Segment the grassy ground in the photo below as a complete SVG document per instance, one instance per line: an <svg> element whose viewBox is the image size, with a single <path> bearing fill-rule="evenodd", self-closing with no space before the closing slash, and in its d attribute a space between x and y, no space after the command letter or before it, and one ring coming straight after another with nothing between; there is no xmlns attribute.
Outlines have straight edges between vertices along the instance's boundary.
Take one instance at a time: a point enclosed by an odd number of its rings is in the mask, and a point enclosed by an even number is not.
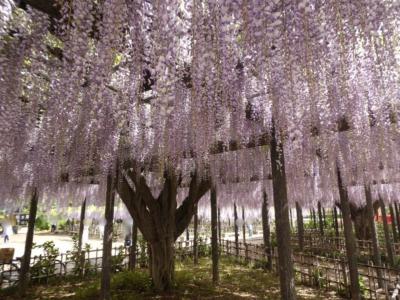
<svg viewBox="0 0 400 300"><path fill-rule="evenodd" d="M113 299L129 300L134 299L280 299L279 292L279 282L277 276L260 270L237 264L228 258L222 258L220 266L220 284L214 288L211 281L211 260L204 257L196 267L191 261L176 263L176 287L170 294L157 295L152 290L149 276L143 271L133 273L125 272L114 276L112 283L112 293ZM75 300L98 300L98 278L93 278L84 281L75 279L65 280L60 279L56 282L47 285L35 286L30 289L27 297L23 298L18 297L14 294L6 295L0 293L0 299L9 300L23 299L36 300L40 299ZM341 299L333 293L300 286L296 287L298 299Z"/></svg>

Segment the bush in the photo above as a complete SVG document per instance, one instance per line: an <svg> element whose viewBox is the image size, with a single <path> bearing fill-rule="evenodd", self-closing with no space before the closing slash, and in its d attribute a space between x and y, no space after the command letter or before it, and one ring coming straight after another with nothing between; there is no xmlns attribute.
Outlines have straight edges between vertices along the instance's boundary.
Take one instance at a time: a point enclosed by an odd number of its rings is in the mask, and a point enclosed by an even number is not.
<svg viewBox="0 0 400 300"><path fill-rule="evenodd" d="M90 285L84 288L77 290L77 291L74 298L76 300L95 300L99 299L100 294L100 290L99 283L96 282L96 283Z"/></svg>
<svg viewBox="0 0 400 300"><path fill-rule="evenodd" d="M44 215L40 215L40 216L36 218L35 224L35 228L38 230L49 230L50 228L50 223L49 223Z"/></svg>
<svg viewBox="0 0 400 300"><path fill-rule="evenodd" d="M152 286L152 281L150 277L146 272L140 271L126 271L115 274L112 278L111 283L111 290L116 291L129 290L139 292L141 293L150 291Z"/></svg>

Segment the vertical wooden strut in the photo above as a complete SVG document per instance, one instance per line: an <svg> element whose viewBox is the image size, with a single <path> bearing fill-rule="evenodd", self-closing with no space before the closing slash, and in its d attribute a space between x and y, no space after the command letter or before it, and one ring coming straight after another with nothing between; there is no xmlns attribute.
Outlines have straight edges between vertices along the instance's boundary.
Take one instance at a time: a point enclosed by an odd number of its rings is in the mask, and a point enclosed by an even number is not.
<svg viewBox="0 0 400 300"><path fill-rule="evenodd" d="M397 225L399 236L400 234L400 217L398 203L396 202L394 203L396 218Z"/></svg>
<svg viewBox="0 0 400 300"><path fill-rule="evenodd" d="M322 202L318 201L318 215L319 227L320 235L323 236L324 234L324 223L322 210L321 203Z"/></svg>
<svg viewBox="0 0 400 300"><path fill-rule="evenodd" d="M391 216L392 231L393 235L393 242L396 243L398 242L398 235L397 231L396 224L397 223L394 211L393 206L392 204L389 204L389 209Z"/></svg>
<svg viewBox="0 0 400 300"><path fill-rule="evenodd" d="M81 206L81 211L79 228L78 241L78 253L81 258L80 261L79 272L81 277L85 276L84 275L85 254L86 253L82 252L83 235L84 229L85 216L86 204L86 198L85 198Z"/></svg>
<svg viewBox="0 0 400 300"><path fill-rule="evenodd" d="M287 187L285 169L285 164L283 146L281 141L277 141L275 130L275 126L273 124L272 128L270 153L271 157L272 180L273 188L275 214L276 230L278 254L281 299L290 300L296 299L292 253L290 233L289 211L287 195Z"/></svg>
<svg viewBox="0 0 400 300"><path fill-rule="evenodd" d="M217 196L216 187L212 186L210 195L211 209L211 233L212 235L211 240L212 246L211 244L212 256L212 276L213 284L218 284L219 280L219 261L218 244L217 211Z"/></svg>
<svg viewBox="0 0 400 300"><path fill-rule="evenodd" d="M374 218L374 211L373 207L372 200L371 190L369 186L365 185L364 187L366 200L366 205L368 217L368 220L370 224L371 232L371 238L373 249L373 261L374 265L378 267L376 270L377 272L378 282L378 286L383 289L382 270L382 269L378 268L382 266L381 257L378 241L375 223Z"/></svg>
<svg viewBox="0 0 400 300"><path fill-rule="evenodd" d="M394 257L392 244L390 236L388 223L387 220L387 216L386 212L385 205L382 198L379 195L379 202L382 216L384 233L388 259L390 266L394 267Z"/></svg>
<svg viewBox="0 0 400 300"><path fill-rule="evenodd" d="M131 236L131 244L129 256L129 270L134 270L136 266L137 256L136 249L137 251L137 242L138 228L137 223L133 220Z"/></svg>
<svg viewBox="0 0 400 300"><path fill-rule="evenodd" d="M235 253L237 258L239 255L239 234L238 229L239 231L238 224L238 220L237 207L235 202L234 205L234 223L235 241Z"/></svg>
<svg viewBox="0 0 400 300"><path fill-rule="evenodd" d="M246 231L245 216L245 210L243 205L242 208L242 223L243 221L242 226L243 242L244 243L246 243Z"/></svg>
<svg viewBox="0 0 400 300"><path fill-rule="evenodd" d="M334 205L333 210L333 222L335 233L335 235L338 239L339 237L339 230L338 215L336 205Z"/></svg>
<svg viewBox="0 0 400 300"><path fill-rule="evenodd" d="M85 198L81 206L80 222L79 227L78 245L78 252L81 253L82 249L82 243L84 228L85 215L86 205L86 198Z"/></svg>
<svg viewBox="0 0 400 300"><path fill-rule="evenodd" d="M110 288L111 272L112 241L113 231L114 202L115 200L115 180L110 172L107 177L106 201L105 206L105 218L106 222L104 230L103 243L102 271L101 282L100 300L110 300L111 298Z"/></svg>
<svg viewBox="0 0 400 300"><path fill-rule="evenodd" d="M304 227L303 218L302 209L298 202L296 202L296 208L297 226L298 240L300 252L304 250Z"/></svg>
<svg viewBox="0 0 400 300"><path fill-rule="evenodd" d="M32 197L30 203L29 217L28 224L28 229L26 237L24 255L21 262L21 267L19 281L19 292L21 295L25 295L26 291L30 278L29 279L30 265L30 261L33 243L34 229L37 211L38 201L38 193L37 188L34 187Z"/></svg>
<svg viewBox="0 0 400 300"><path fill-rule="evenodd" d="M218 238L220 247L222 248L222 236L221 223L220 208L218 208Z"/></svg>
<svg viewBox="0 0 400 300"><path fill-rule="evenodd" d="M356 246L355 236L353 231L351 218L350 207L346 188L343 184L340 172L339 166L337 164L337 173L338 185L342 214L344 230L345 239L346 251L348 262L350 277L350 287L351 299L356 300L361 299L360 288L358 278L359 280L359 275L357 266L358 256Z"/></svg>
<svg viewBox="0 0 400 300"><path fill-rule="evenodd" d="M264 190L263 194L262 213L263 238L265 253L267 259L267 263L266 266L268 270L272 270L272 255L270 227L269 222L268 201L268 197L266 192Z"/></svg>
<svg viewBox="0 0 400 300"><path fill-rule="evenodd" d="M194 264L198 264L198 207L196 203L195 207L194 220L194 235L193 246L193 250Z"/></svg>

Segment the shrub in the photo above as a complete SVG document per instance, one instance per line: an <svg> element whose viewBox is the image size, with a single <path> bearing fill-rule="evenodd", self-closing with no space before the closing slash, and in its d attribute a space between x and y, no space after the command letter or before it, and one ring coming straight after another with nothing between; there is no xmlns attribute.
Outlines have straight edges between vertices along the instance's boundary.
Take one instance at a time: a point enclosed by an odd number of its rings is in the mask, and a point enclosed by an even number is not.
<svg viewBox="0 0 400 300"><path fill-rule="evenodd" d="M112 278L111 283L111 290L114 291L129 290L139 292L141 293L150 291L152 286L152 281L150 277L146 272L140 271L126 271L115 274Z"/></svg>
<svg viewBox="0 0 400 300"><path fill-rule="evenodd" d="M50 228L50 224L44 215L40 215L40 216L36 218L35 224L35 228L39 230L49 230Z"/></svg>
<svg viewBox="0 0 400 300"><path fill-rule="evenodd" d="M77 290L77 291L74 297L75 300L95 300L99 299L100 293L99 283L98 282L91 284L84 288Z"/></svg>

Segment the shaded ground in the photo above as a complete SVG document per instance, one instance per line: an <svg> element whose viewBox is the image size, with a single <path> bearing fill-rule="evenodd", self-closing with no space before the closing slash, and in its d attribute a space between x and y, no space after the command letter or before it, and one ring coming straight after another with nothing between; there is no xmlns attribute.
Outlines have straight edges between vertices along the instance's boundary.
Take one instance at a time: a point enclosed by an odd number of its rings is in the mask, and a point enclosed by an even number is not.
<svg viewBox="0 0 400 300"><path fill-rule="evenodd" d="M279 282L277 276L260 270L237 264L228 258L223 257L221 261L220 270L220 284L217 288L212 286L211 277L211 261L207 258L202 258L198 266L194 266L190 260L176 265L176 287L173 293L161 295L157 295L151 290L149 277L144 270L133 273L123 272L113 277L112 290L113 299L121 299L125 300L136 299L280 299L279 292ZM27 299L32 300L46 299L71 300L85 300L98 299L98 278L92 278L83 281L75 278L60 279L47 285L34 286L30 289L27 297L22 298L12 294L7 295L0 291L0 299L7 300ZM324 290L320 291L302 286L297 286L298 299L342 299L333 293Z"/></svg>

